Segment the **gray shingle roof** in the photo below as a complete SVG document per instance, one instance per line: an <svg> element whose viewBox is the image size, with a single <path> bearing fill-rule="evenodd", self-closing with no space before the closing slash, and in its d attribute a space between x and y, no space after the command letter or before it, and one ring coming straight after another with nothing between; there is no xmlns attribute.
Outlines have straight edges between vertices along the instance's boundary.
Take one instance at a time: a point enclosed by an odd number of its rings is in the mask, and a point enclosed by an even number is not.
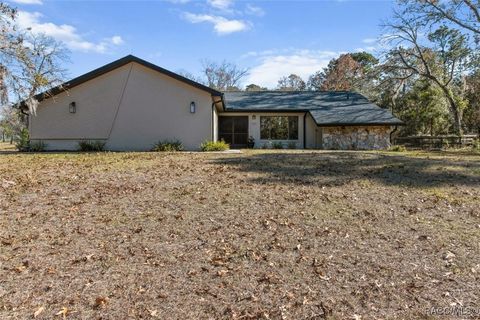
<svg viewBox="0 0 480 320"><path fill-rule="evenodd" d="M400 125L404 123L392 115L390 111L379 107L360 94L352 92L332 92L310 91L292 91L288 92L274 91L260 91L256 92L225 92L225 107L226 111L239 111L260 112L264 111L268 112L275 111L302 111L309 112L318 125L353 125L358 124L373 125L377 124L386 125Z"/></svg>

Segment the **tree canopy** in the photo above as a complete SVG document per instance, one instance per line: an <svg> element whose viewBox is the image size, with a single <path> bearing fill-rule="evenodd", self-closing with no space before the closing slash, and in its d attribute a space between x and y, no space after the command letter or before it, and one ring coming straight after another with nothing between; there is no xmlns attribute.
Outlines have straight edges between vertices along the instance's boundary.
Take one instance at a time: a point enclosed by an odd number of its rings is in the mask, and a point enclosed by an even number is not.
<svg viewBox="0 0 480 320"><path fill-rule="evenodd" d="M52 87L60 84L64 81L65 75L65 70L62 65L68 60L68 53L62 44L47 36L33 33L28 30L19 30L15 22L17 15L17 11L4 3L0 4L0 94L1 102L3 106L25 100L31 114L35 113L37 103L34 98L36 94L43 91L48 91Z"/></svg>
<svg viewBox="0 0 480 320"><path fill-rule="evenodd" d="M302 91L306 89L306 84L303 79L299 76L295 74L290 74L289 76L285 76L279 79L277 87L277 90L282 91Z"/></svg>

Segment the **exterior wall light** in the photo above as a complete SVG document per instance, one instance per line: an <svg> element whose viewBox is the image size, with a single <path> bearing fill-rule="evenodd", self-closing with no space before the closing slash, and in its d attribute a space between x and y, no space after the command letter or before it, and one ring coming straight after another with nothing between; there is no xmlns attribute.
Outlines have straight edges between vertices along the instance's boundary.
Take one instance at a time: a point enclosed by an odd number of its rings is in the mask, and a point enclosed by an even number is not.
<svg viewBox="0 0 480 320"><path fill-rule="evenodd" d="M69 105L69 112L72 113L76 113L76 104L75 102L71 102Z"/></svg>
<svg viewBox="0 0 480 320"><path fill-rule="evenodd" d="M196 112L196 106L195 102L192 101L190 104L190 113L192 113L192 114Z"/></svg>

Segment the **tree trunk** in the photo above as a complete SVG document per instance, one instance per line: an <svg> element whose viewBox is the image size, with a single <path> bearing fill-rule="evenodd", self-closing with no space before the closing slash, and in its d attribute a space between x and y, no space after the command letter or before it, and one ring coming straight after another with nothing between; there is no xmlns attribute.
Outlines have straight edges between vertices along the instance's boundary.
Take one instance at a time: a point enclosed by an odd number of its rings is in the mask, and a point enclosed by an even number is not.
<svg viewBox="0 0 480 320"><path fill-rule="evenodd" d="M461 136L463 134L462 129L461 122L462 124L462 119L461 112L453 99L449 98L450 107L453 117L454 123L454 133L459 136Z"/></svg>
<svg viewBox="0 0 480 320"><path fill-rule="evenodd" d="M461 123L462 121L462 112L459 108L454 98L452 93L449 88L442 86L441 87L441 88L445 95L448 101L450 108L449 107L451 115L452 114L454 122L453 123L454 134L460 136L463 134L462 129Z"/></svg>

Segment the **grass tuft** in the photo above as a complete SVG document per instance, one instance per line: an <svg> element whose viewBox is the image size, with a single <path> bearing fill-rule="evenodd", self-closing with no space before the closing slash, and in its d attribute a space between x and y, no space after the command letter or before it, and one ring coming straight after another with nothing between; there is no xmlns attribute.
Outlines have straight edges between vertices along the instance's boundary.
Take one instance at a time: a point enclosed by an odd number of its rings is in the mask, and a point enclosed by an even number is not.
<svg viewBox="0 0 480 320"><path fill-rule="evenodd" d="M104 151L105 146L106 142L102 141L95 141L86 140L82 141L79 141L78 144L78 150L81 151L87 152L98 151Z"/></svg>
<svg viewBox="0 0 480 320"><path fill-rule="evenodd" d="M395 145L391 146L388 150L392 152L407 152L407 148L405 146L401 145Z"/></svg>
<svg viewBox="0 0 480 320"><path fill-rule="evenodd" d="M152 149L152 151L163 152L172 152L183 151L184 147L181 141L177 139L173 140L165 140L157 142Z"/></svg>

